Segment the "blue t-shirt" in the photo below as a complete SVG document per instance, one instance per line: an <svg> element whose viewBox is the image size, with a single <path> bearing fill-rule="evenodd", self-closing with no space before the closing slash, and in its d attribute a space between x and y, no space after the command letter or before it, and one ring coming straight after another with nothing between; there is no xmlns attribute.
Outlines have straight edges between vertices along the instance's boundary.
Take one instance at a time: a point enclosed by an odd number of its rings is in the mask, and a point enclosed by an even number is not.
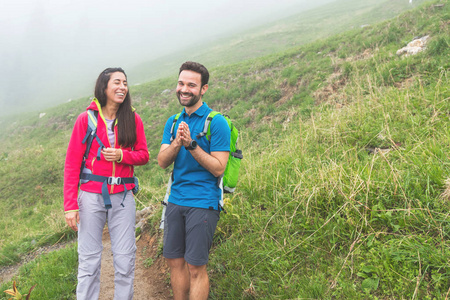
<svg viewBox="0 0 450 300"><path fill-rule="evenodd" d="M173 180L170 196L168 201L177 205L219 210L218 206L221 195L221 191L218 185L218 178L213 175L196 161L188 150L182 146L174 163ZM183 121L187 123L191 134L191 138L197 141L199 147L208 153L219 151L230 151L230 130L226 120L222 115L215 116L211 122L210 127L211 134L210 141L205 137L196 138L198 134L203 131L206 119L208 115L212 110L205 103L190 116L187 115L184 108L178 119L173 132L175 137L179 124ZM175 114L166 121L163 137L161 144L170 144L171 135L170 130L172 126Z"/></svg>

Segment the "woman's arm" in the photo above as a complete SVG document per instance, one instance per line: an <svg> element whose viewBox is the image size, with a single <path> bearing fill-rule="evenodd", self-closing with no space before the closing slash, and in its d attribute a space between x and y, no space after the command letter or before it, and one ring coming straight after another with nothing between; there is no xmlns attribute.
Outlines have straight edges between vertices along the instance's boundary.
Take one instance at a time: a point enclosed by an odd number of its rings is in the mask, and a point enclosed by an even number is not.
<svg viewBox="0 0 450 300"><path fill-rule="evenodd" d="M121 161L119 158L117 162L132 165L145 165L149 160L149 155L143 123L139 115L135 112L136 124L136 141L132 150L128 149L120 149L121 153L117 150L115 154L121 156Z"/></svg>
<svg viewBox="0 0 450 300"><path fill-rule="evenodd" d="M75 123L67 149L64 170L64 209L66 212L71 211L78 211L78 202L77 204L78 192L79 178L81 166L85 150L86 150L86 144L81 144L87 130L87 113L80 114Z"/></svg>

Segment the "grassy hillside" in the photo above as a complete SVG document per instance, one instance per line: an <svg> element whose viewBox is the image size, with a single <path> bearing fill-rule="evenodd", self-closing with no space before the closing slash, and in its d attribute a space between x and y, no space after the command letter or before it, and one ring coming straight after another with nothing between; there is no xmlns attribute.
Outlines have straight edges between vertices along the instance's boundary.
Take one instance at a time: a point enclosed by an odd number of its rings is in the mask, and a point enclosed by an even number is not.
<svg viewBox="0 0 450 300"><path fill-rule="evenodd" d="M384 23L355 29L344 34L256 59L212 69L210 88L204 99L214 109L229 113L241 132L240 146L245 150L238 192L227 199L227 213L221 216L209 267L211 278L213 299L445 299L450 287L448 194L443 196L450 173L450 143L449 38L450 9L447 3L441 8L434 7L436 1ZM2 123L0 152L1 210L5 212L0 222L0 258L1 266L19 261L19 255L32 251L36 246L74 237L65 227L62 212L62 168L69 135L75 118L90 101L86 98L55 108L39 119L34 117ZM181 110L173 94L176 75L131 88L134 104L146 123L146 132L151 154L151 163L136 169L145 189L139 196L140 206L157 204L164 193L168 171L158 168L155 160L165 120L172 114ZM25 267L20 279L23 286L40 285L33 293L39 299L71 299L74 287L76 258L73 247ZM397 57L395 52L417 36L430 35L426 51L410 57ZM55 291L39 277L55 283ZM154 232L160 214L151 221ZM63 270L55 268L62 264L69 266Z"/></svg>
<svg viewBox="0 0 450 300"><path fill-rule="evenodd" d="M373 24L396 16L403 11L414 8L426 1L424 0L414 0L412 4L405 0L337 0L325 5L305 11L293 5L289 17L265 24L256 26L248 30L232 32L226 35L222 35L190 48L161 57L155 60L140 64L131 70L133 77L140 81L154 80L163 76L169 76L186 60L202 61L206 65L210 67L223 66L287 50L293 47L302 45L356 28Z"/></svg>
<svg viewBox="0 0 450 300"><path fill-rule="evenodd" d="M427 7L375 27L353 32L294 50L261 66L247 65L254 71L244 72L249 82L266 81L264 93L274 93L266 98L254 96L247 98L255 112L251 126L262 126L263 130L246 131L244 136L246 156L239 193L230 200L228 214L223 217L210 265L215 298L308 299L443 299L449 295L449 198L442 196L450 170L448 150L450 142L449 112L450 96L448 75L449 63L449 7L439 10ZM433 36L426 52L413 57L397 57L394 52L414 37L427 34Z"/></svg>

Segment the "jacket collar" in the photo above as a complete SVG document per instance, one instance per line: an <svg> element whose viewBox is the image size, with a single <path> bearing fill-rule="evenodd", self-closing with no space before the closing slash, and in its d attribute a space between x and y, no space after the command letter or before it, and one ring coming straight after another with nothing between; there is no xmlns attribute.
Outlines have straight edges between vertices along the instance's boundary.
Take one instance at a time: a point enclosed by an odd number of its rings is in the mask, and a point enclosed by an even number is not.
<svg viewBox="0 0 450 300"><path fill-rule="evenodd" d="M90 109L101 112L101 106L97 98L94 97L92 101L88 107L85 109L88 110ZM131 107L133 112L137 111L136 110L133 106Z"/></svg>
<svg viewBox="0 0 450 300"><path fill-rule="evenodd" d="M97 111L99 112L99 116L103 119L104 119L104 117L102 113L101 106L97 98L94 97L92 101L88 107L87 106L86 110L92 110ZM132 106L132 112L135 112L136 109ZM115 124L116 125L117 123L117 119L116 117Z"/></svg>
<svg viewBox="0 0 450 300"><path fill-rule="evenodd" d="M98 100L94 97L92 101L88 107L87 106L86 110L92 110L101 112L101 106Z"/></svg>
<svg viewBox="0 0 450 300"><path fill-rule="evenodd" d="M101 106L97 98L94 97L91 103L87 108L87 110L91 110L98 111L98 115L103 121L104 119L104 121L106 125L106 120L103 115L102 111ZM116 117L114 124L114 126L117 125L117 119Z"/></svg>

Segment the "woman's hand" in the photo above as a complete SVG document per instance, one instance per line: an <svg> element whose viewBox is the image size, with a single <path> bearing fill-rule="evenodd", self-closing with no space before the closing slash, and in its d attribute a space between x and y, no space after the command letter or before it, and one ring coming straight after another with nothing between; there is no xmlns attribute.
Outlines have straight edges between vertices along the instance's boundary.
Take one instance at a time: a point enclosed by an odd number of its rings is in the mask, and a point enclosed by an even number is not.
<svg viewBox="0 0 450 300"><path fill-rule="evenodd" d="M101 151L102 155L104 156L105 160L113 162L117 161L121 159L122 151L121 149L115 148L103 148Z"/></svg>
<svg viewBox="0 0 450 300"><path fill-rule="evenodd" d="M66 222L70 228L71 228L75 231L78 231L78 226L76 225L80 223L79 214L79 212L77 211L72 211L74 212L69 212L65 213L65 218Z"/></svg>

